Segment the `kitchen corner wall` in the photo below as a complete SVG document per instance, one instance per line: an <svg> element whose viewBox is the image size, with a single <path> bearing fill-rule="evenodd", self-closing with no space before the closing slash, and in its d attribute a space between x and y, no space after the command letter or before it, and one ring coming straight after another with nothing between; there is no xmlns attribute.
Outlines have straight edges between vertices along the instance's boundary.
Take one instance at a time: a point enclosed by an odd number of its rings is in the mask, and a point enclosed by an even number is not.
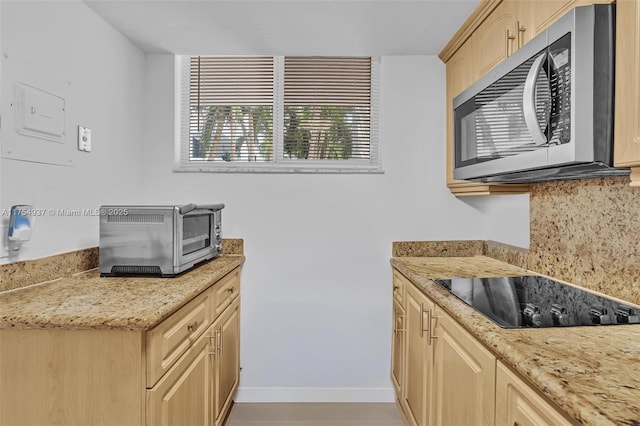
<svg viewBox="0 0 640 426"><path fill-rule="evenodd" d="M241 382L236 401L394 401L389 375L391 326L391 246L395 240L494 239L517 245L528 245L528 196L482 197L462 200L452 196L445 186L445 68L436 56L395 56L382 58L382 154L384 174L282 174L172 173L174 157L174 59L172 55L147 54L144 156L144 189L147 203L223 202L227 205L223 212L223 235L227 238L244 238L247 260L242 271Z"/></svg>
<svg viewBox="0 0 640 426"><path fill-rule="evenodd" d="M531 238L528 268L597 291L640 304L640 188L630 188L628 178L609 178L573 181L542 183L531 186Z"/></svg>
<svg viewBox="0 0 640 426"><path fill-rule="evenodd" d="M64 144L39 139L42 145L56 146L56 154L74 161L72 167L6 159L1 160L1 170L0 263L37 258L98 245L98 217L86 214L83 209L95 209L102 204L141 202L142 122L143 118L142 103L145 57L143 52L80 1L0 1L1 54L1 84L2 144L24 141L26 137L18 134L13 117L15 82L22 82L64 97L66 102L66 136ZM7 210L14 204L31 204L36 209L43 209L44 215L35 218L32 238L16 257L7 258L6 244ZM93 130L93 149L91 153L78 152L77 147L77 125L85 125Z"/></svg>

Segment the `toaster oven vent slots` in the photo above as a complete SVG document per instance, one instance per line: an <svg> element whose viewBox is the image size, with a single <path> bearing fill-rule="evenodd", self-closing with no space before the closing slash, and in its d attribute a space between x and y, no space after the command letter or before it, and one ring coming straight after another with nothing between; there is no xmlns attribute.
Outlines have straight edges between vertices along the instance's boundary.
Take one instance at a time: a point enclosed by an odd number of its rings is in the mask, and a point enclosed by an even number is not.
<svg viewBox="0 0 640 426"><path fill-rule="evenodd" d="M134 266L120 265L116 265L112 267L111 274L131 275L142 274L146 275L148 274L157 275L161 275L161 268L158 266Z"/></svg>
<svg viewBox="0 0 640 426"><path fill-rule="evenodd" d="M164 215L158 214L130 214L126 215L108 215L107 220L108 222L117 223L164 223Z"/></svg>

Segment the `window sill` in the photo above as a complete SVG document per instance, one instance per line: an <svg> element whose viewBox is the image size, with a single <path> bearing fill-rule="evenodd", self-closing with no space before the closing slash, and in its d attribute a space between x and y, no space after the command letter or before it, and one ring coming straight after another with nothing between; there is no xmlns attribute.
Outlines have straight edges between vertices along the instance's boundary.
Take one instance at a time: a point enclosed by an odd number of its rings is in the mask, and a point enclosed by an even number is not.
<svg viewBox="0 0 640 426"><path fill-rule="evenodd" d="M174 166L174 172L181 173L259 173L292 174L383 174L384 171L380 165L345 165L307 164L302 165L298 164L250 164L243 164L198 164L190 165L182 164Z"/></svg>

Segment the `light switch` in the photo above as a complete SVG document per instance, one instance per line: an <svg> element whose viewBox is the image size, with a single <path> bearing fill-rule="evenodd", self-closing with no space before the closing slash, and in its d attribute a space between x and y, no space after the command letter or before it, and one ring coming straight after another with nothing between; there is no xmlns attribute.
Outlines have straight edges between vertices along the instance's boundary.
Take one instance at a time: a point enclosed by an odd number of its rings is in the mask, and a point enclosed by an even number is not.
<svg viewBox="0 0 640 426"><path fill-rule="evenodd" d="M78 126L78 151L91 152L91 129L83 126Z"/></svg>

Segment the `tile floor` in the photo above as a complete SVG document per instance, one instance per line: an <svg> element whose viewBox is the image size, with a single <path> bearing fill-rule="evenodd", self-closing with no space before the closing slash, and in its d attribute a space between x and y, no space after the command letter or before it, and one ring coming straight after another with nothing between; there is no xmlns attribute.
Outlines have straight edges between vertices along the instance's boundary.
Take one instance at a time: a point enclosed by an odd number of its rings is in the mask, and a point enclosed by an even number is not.
<svg viewBox="0 0 640 426"><path fill-rule="evenodd" d="M228 420L225 426L257 426L261 425L268 426L404 426L398 409L395 403L240 403L234 405Z"/></svg>

